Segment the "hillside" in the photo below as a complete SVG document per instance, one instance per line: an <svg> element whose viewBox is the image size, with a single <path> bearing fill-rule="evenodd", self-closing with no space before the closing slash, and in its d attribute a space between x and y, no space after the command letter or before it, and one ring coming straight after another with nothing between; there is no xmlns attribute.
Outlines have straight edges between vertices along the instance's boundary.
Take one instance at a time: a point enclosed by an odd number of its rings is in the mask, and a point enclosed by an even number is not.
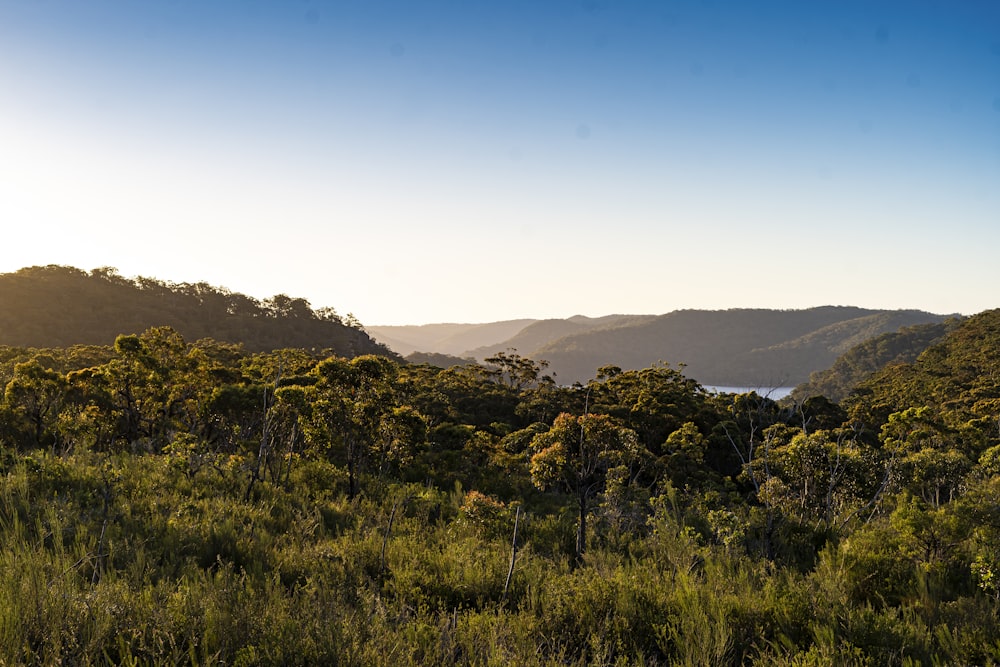
<svg viewBox="0 0 1000 667"><path fill-rule="evenodd" d="M741 360L750 371L763 375L768 371L780 373L782 377L801 379L804 373L811 375L815 368L827 368L838 358L854 347L885 333L925 323L928 314L917 311L887 311L834 323L793 340L763 349L753 350Z"/></svg>
<svg viewBox="0 0 1000 667"><path fill-rule="evenodd" d="M524 356L535 357L538 350L564 337L589 331L635 325L656 318L652 315L615 315L593 318L579 315L566 319L551 319L536 321L521 329L518 333L504 341L470 350L465 355L480 360L508 349L516 349Z"/></svg>
<svg viewBox="0 0 1000 667"><path fill-rule="evenodd" d="M863 414L865 420L875 422L882 420L889 414L909 408L929 406L948 427L964 433L965 443L972 447L978 440L972 433L981 433L983 438L994 442L1000 435L1000 383L1000 309L983 312L963 320L942 336L934 341L911 362L886 365L855 387L843 402L858 414Z"/></svg>
<svg viewBox="0 0 1000 667"><path fill-rule="evenodd" d="M796 387L791 393L792 398L801 402L813 396L821 395L838 402L846 398L852 389L881 369L892 364L912 363L930 346L940 341L943 336L956 328L961 323L957 317L940 322L904 327L896 331L885 333L857 344L841 356L828 368L811 374L809 380Z"/></svg>
<svg viewBox="0 0 1000 667"><path fill-rule="evenodd" d="M736 309L721 311L684 310L674 312L630 326L590 331L563 337L536 350L535 356L548 361L561 382L587 381L601 365L613 364L626 369L639 369L659 361L684 366L685 374L707 385L746 386L791 386L803 381L813 372L830 366L840 354L856 342L907 326L945 320L944 316L917 311L887 311L827 306L803 310Z"/></svg>
<svg viewBox="0 0 1000 667"><path fill-rule="evenodd" d="M407 363L419 365L424 364L439 368L448 368L456 366L462 366L475 363L475 360L467 358L462 358L442 353L413 352L403 357Z"/></svg>
<svg viewBox="0 0 1000 667"><path fill-rule="evenodd" d="M189 341L209 338L224 342L241 343L247 351L264 351L290 347L333 351L345 357L371 353L394 357L389 349L375 342L360 327L347 325L330 309L314 311L306 300L279 295L263 301L205 284L172 284L149 278L125 279L112 269L98 269L89 273L71 267L51 266L26 268L0 276L0 345L45 348L66 347L74 345L110 345L121 333L138 333L155 326L170 326Z"/></svg>

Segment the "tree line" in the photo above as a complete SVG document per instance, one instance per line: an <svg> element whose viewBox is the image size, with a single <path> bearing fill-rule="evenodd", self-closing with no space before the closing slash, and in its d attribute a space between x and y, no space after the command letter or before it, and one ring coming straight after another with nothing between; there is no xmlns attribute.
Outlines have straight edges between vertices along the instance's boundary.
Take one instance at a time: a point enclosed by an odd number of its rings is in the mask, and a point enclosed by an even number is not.
<svg viewBox="0 0 1000 667"><path fill-rule="evenodd" d="M396 357L387 347L371 340L353 314L340 315L332 307L313 308L306 299L280 294L262 300L207 283L172 283L146 277L126 278L110 266L86 272L72 267L51 265L25 268L12 273L0 274L0 289L4 306L0 311L0 345L24 347L69 347L75 345L111 345L120 333L139 333L155 326L167 324L189 340L210 339L240 344L249 351L263 351L284 348L301 348L346 356L373 354Z"/></svg>

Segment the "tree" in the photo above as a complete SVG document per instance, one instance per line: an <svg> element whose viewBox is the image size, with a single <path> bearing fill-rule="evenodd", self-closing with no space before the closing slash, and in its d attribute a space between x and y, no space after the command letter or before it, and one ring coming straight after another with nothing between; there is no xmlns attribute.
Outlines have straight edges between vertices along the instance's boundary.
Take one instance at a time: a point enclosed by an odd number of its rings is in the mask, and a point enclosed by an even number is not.
<svg viewBox="0 0 1000 667"><path fill-rule="evenodd" d="M575 554L580 559L586 550L587 534L587 519L595 499L604 490L609 470L630 461L638 456L639 445L635 432L620 425L618 421L606 415L585 415L577 417L564 412L556 418L551 429L534 437L531 447L536 453L531 457L530 472L533 483L540 489L558 487L573 495L577 505L578 517Z"/></svg>
<svg viewBox="0 0 1000 667"><path fill-rule="evenodd" d="M880 437L888 456L887 466L893 480L898 486L922 497L924 501L936 508L944 502L954 499L965 475L972 468L972 462L953 445L951 435L946 427L940 423L928 406L912 408L891 414L881 430Z"/></svg>
<svg viewBox="0 0 1000 667"><path fill-rule="evenodd" d="M866 481L876 476L866 464L866 456L849 429L837 429L831 431L823 430L794 432L787 444L776 446L771 453L771 466L785 493L783 499L773 495L778 487L772 486L766 490L772 494L770 501L781 505L785 512L803 521L810 521L820 528L830 528L836 520L857 509L859 503L865 500Z"/></svg>
<svg viewBox="0 0 1000 667"><path fill-rule="evenodd" d="M104 366L93 366L72 371L66 375L67 393L59 418L59 432L64 448L68 450L80 446L98 451L106 451L110 448L116 436L115 407L111 386Z"/></svg>
<svg viewBox="0 0 1000 667"><path fill-rule="evenodd" d="M303 319L310 319L315 316L308 301L302 298L293 298L283 294L279 294L263 301L263 305L269 315L280 318Z"/></svg>
<svg viewBox="0 0 1000 667"><path fill-rule="evenodd" d="M120 420L118 437L133 447L142 442L144 447L158 449L167 443L175 432L185 431L197 435L206 435L209 423L208 407L214 389L211 375L212 363L203 351L188 345L175 329L164 327L152 327L139 335L119 335L115 342L116 357L103 366L114 406Z"/></svg>
<svg viewBox="0 0 1000 667"><path fill-rule="evenodd" d="M212 417L212 428L210 439L218 449L228 454L242 453L249 443L260 437L264 416L265 398L268 386L259 384L241 384L227 383L215 387L209 401L208 409Z"/></svg>
<svg viewBox="0 0 1000 667"><path fill-rule="evenodd" d="M455 366L442 370L424 366L408 366L403 368L401 374L401 384L409 402L423 414L433 426L445 423L474 425L479 428L489 428L495 424L504 424L516 427L528 425L517 418L516 409L518 405L519 394L506 384L496 382L496 377L483 367L476 364L470 364L463 366Z"/></svg>
<svg viewBox="0 0 1000 667"><path fill-rule="evenodd" d="M380 476L391 467L401 468L412 461L416 445L424 441L427 429L425 421L418 411L404 404L379 413L375 427L372 450Z"/></svg>
<svg viewBox="0 0 1000 667"><path fill-rule="evenodd" d="M316 381L311 424L311 436L325 444L331 454L340 453L347 468L349 484L349 497L353 499L359 491L359 475L373 456L379 456L379 466L395 461L396 454L401 454L400 438L405 438L408 429L411 437L421 429L410 412L393 413L394 383L398 373L398 366L387 358L374 355L364 355L351 360L333 357L320 362L315 369Z"/></svg>
<svg viewBox="0 0 1000 667"><path fill-rule="evenodd" d="M515 349L511 348L506 352L499 352L492 356L485 359L488 376L495 381L508 386L515 391L520 391L537 385L543 379L551 380L550 376L541 376L541 372L548 366L548 362L543 360L537 362L517 354Z"/></svg>
<svg viewBox="0 0 1000 667"><path fill-rule="evenodd" d="M686 422L691 421L700 426L709 414L706 400L708 396L698 382L684 376L680 369L675 369L664 363L659 363L645 369L624 371L614 366L604 366L598 369L598 377L587 385L593 411L611 415L620 419L624 425L636 432L643 446L659 456L666 438Z"/></svg>
<svg viewBox="0 0 1000 667"><path fill-rule="evenodd" d="M706 486L710 481L716 481L710 470L705 464L705 450L708 442L693 422L688 421L668 436L662 448L663 454L657 459L656 464L659 474L668 483L677 488Z"/></svg>
<svg viewBox="0 0 1000 667"><path fill-rule="evenodd" d="M727 403L726 410L730 418L721 420L715 428L724 435L738 459L743 473L752 485L755 492L759 492L760 487L770 479L769 453L777 435L784 433L780 429L776 430L770 427L777 426L784 426L780 407L772 400L755 392L721 396L718 401Z"/></svg>
<svg viewBox="0 0 1000 667"><path fill-rule="evenodd" d="M15 365L13 377L6 386L3 398L7 408L19 415L27 424L32 445L37 447L47 444L55 445L57 434L54 427L67 387L65 378L57 372L43 366L37 356L29 360Z"/></svg>

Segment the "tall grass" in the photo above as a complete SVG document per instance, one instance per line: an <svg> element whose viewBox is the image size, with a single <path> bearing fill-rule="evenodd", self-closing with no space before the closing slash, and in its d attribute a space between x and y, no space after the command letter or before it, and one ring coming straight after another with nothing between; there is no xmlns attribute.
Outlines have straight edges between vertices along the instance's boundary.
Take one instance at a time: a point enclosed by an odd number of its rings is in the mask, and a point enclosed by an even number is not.
<svg viewBox="0 0 1000 667"><path fill-rule="evenodd" d="M995 602L985 596L960 598L933 606L881 605L860 599L854 553L831 542L812 571L800 572L744 555L691 529L680 512L658 514L647 532L594 546L582 562L573 559L573 518L546 499L536 505L525 503L515 570L504 595L514 518L497 503L488 515L462 513L467 494L415 484L370 484L368 494L350 501L337 470L321 462L304 462L283 486L260 482L246 501L246 469L222 460L192 472L158 455L98 455L82 451L62 458L42 453L8 458L0 476L0 664L109 664L568 665L630 665L997 664L1000 630Z"/></svg>

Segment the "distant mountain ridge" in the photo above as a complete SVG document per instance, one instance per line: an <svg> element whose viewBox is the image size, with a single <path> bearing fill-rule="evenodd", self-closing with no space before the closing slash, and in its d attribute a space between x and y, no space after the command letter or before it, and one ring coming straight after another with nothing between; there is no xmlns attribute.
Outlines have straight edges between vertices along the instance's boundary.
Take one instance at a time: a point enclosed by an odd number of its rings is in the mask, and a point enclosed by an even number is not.
<svg viewBox="0 0 1000 667"><path fill-rule="evenodd" d="M616 315L593 318L577 315L567 319L549 319L537 321L529 325L507 340L467 351L466 356L482 359L511 348L521 351L537 351L558 340L592 331L604 330L633 325L648 321L656 317L651 315Z"/></svg>
<svg viewBox="0 0 1000 667"><path fill-rule="evenodd" d="M495 339L477 348L426 349L421 352L438 352L481 360L496 352L512 348L522 355L549 362L548 368L562 385L592 379L600 366L613 365L626 369L640 369L662 361L675 366L684 365L684 373L706 385L759 387L793 386L806 381L812 373L830 367L839 356L868 339L906 327L945 321L948 316L913 310L882 310L843 306L823 306L799 310L738 309L724 310L682 310L660 315L613 315L597 318L577 316L561 320L531 320L515 333L502 338L518 321L473 325L454 325L450 333L474 330L480 336ZM370 334L389 345L388 337L409 337L411 331L404 327L369 327ZM440 325L425 325L429 331ZM419 342L410 337L410 345Z"/></svg>
<svg viewBox="0 0 1000 667"><path fill-rule="evenodd" d="M449 355L462 358L472 358L480 360L511 348L517 349L523 353L537 349L561 337L597 328L605 328L652 319L654 315L616 315L594 318L578 315L563 319L520 319L483 323L441 323L421 325L385 325L365 326L366 331L375 339L403 355L409 355L416 352Z"/></svg>

